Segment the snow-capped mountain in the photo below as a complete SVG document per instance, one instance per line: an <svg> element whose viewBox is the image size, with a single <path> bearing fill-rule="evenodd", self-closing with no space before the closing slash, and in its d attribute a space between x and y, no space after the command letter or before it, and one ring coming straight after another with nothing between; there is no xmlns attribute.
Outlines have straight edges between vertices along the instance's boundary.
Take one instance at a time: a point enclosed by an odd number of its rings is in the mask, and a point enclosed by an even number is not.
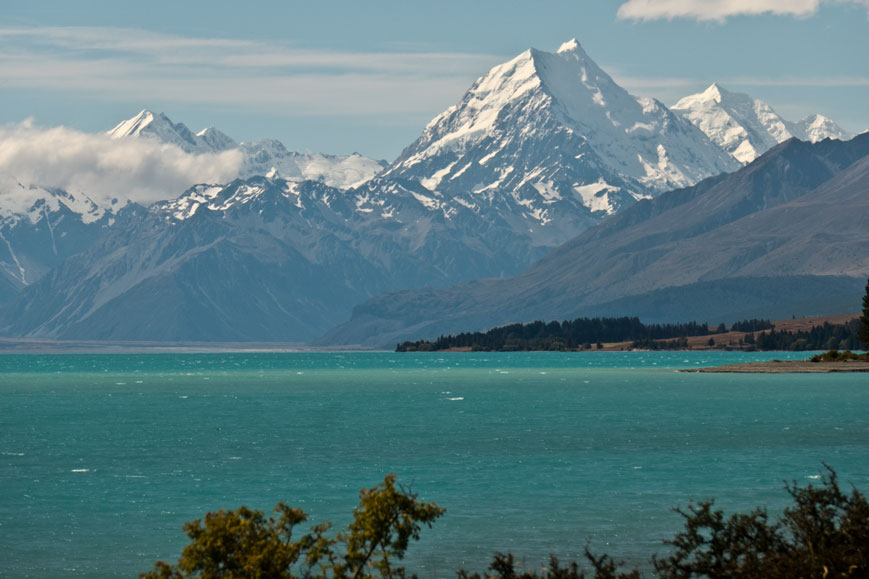
<svg viewBox="0 0 869 579"><path fill-rule="evenodd" d="M90 246L114 222L115 214L122 204L116 200L107 207L100 206L84 194L73 194L60 190L51 190L34 186L26 187L17 183L4 183L0 190L0 303L4 302L41 277L49 270L70 256Z"/></svg>
<svg viewBox="0 0 869 579"><path fill-rule="evenodd" d="M567 211L605 216L633 203L637 199L692 184L705 177L736 169L739 165L697 129L654 99L637 99L624 90L589 57L576 40L570 40L552 54L531 48L477 80L459 103L429 122L421 137L406 149L381 177L417 180L435 194L454 199L468 207L483 207L508 200L522 207L527 227L550 227Z"/></svg>
<svg viewBox="0 0 869 579"><path fill-rule="evenodd" d="M358 154L346 155L309 154L288 151L280 141L270 139L239 143L215 128L207 128L195 134L182 123L174 123L163 113L156 114L148 110L144 110L135 116L120 123L106 134L114 138L138 137L155 139L163 143L175 145L192 154L210 153L238 149L244 153L243 167L238 177L245 178L257 175L265 175L273 171L289 180L313 180L322 182L330 186L346 189L358 186L369 180L383 170L384 163Z"/></svg>
<svg viewBox="0 0 869 579"><path fill-rule="evenodd" d="M293 182L277 178L255 177L221 186L195 186L175 200L119 216L120 224L107 231L96 243L53 269L11 301L0 322L6 334L75 339L160 340L310 340L347 318L355 304L385 291L430 285L443 286L455 281L515 271L516 264L526 261L529 250L524 239L515 239L505 227L490 226L462 206L448 215L419 203L424 187L394 183L376 200L361 190L353 194L312 181Z"/></svg>
<svg viewBox="0 0 869 579"><path fill-rule="evenodd" d="M174 123L163 113L156 114L148 110L143 110L135 116L118 124L106 133L113 138L139 137L154 139L160 142L175 145L189 153L202 153L220 151L237 148L238 144L225 134L213 128L208 128L195 135L184 123Z"/></svg>
<svg viewBox="0 0 869 579"><path fill-rule="evenodd" d="M831 119L819 114L815 114L809 116L802 120L792 124L790 128L791 133L798 139L813 142L817 142L827 138L842 140L848 140L854 137L855 135L843 129Z"/></svg>
<svg viewBox="0 0 869 579"><path fill-rule="evenodd" d="M743 93L729 92L715 82L703 92L687 96L678 101L671 109L702 130L713 142L742 163L748 163L776 145L792 137L813 142L829 138L844 140L853 137L831 120L820 115L813 115L797 123L792 123L782 118L766 103Z"/></svg>

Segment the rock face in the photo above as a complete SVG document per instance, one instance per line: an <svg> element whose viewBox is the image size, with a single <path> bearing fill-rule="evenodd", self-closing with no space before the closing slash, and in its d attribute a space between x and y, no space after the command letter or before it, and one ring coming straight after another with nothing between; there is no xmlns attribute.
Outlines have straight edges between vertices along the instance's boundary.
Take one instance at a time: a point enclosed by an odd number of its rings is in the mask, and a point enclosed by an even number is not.
<svg viewBox="0 0 869 579"><path fill-rule="evenodd" d="M692 123L707 135L713 142L742 163L749 163L776 145L794 137L804 141L816 142L828 138L846 140L854 137L831 120L821 115L812 115L796 123L789 122L781 117L766 103L746 94L730 92L717 84L712 84L705 92L684 97L671 109Z"/></svg>
<svg viewBox="0 0 869 579"><path fill-rule="evenodd" d="M327 334L324 342L393 345L397 340L436 336L441 333L483 329L509 322L568 318L584 315L639 315L651 321L707 320L757 316L828 313L857 304L869 267L869 133L847 142L828 140L813 144L792 139L778 146L736 173L710 178L693 187L669 192L651 200L644 200L567 243L518 276L510 279L491 279L446 289L386 294L357 307L351 321Z"/></svg>

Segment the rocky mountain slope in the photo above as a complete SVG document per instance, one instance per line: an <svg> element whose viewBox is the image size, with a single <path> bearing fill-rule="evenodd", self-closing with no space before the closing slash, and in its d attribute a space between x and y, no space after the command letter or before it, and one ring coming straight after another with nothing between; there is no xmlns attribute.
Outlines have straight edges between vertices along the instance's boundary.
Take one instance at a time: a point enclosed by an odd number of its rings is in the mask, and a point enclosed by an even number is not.
<svg viewBox="0 0 869 579"><path fill-rule="evenodd" d="M638 203L559 248L516 278L485 280L441 290L408 291L384 295L355 308L352 320L328 334L324 342L393 345L397 340L435 336L439 333L481 329L509 322L542 319L566 319L581 315L634 314L653 320L719 319L744 315L770 315L772 310L801 314L825 313L823 308L837 309L847 300L858 300L869 266L869 133L847 142L828 140L813 144L789 139L736 173L714 177L689 188L674 191Z"/></svg>

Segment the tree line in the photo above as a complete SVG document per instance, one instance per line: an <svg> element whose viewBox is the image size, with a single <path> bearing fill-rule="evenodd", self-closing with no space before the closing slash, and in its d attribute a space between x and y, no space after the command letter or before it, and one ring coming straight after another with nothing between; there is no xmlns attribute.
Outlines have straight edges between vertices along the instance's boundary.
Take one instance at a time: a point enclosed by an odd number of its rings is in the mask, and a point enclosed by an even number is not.
<svg viewBox="0 0 869 579"><path fill-rule="evenodd" d="M604 342L632 342L632 347L648 349L678 349L687 347L687 337L704 336L729 331L723 323L713 330L705 323L692 322L667 324L643 324L638 317L620 317L616 318L579 318L569 321L534 322L526 324L517 323L494 328L484 332L465 332L455 335L443 335L432 341L428 340L407 341L397 344L396 352L437 351L452 349L469 349L473 351L563 351L601 349ZM751 332L775 328L769 320L752 319L736 322L731 330ZM669 340L664 343L657 340Z"/></svg>
<svg viewBox="0 0 869 579"><path fill-rule="evenodd" d="M833 325L826 322L822 325L815 326L808 330L792 331L778 331L774 329L762 332L754 336L755 346L757 350L773 351L841 350L856 350L861 348L861 341L858 336L861 328L861 320L856 318L841 325Z"/></svg>
<svg viewBox="0 0 869 579"><path fill-rule="evenodd" d="M738 342L726 343L710 338L709 347L731 348L736 347L746 350L774 351L845 350L858 350L866 346L859 335L865 324L859 317L842 324L825 323L806 330L777 330L769 320L753 319L734 323L729 329L723 323L711 330L707 325L694 322L678 324L643 324L637 317L617 318L582 318L570 321L548 323L540 321L524 324L515 324L494 328L485 332L465 332L455 335L440 336L435 340L404 341L396 346L396 352L417 352L468 349L472 351L565 351L601 349L604 342L629 342L632 349L665 350L689 349L688 337L721 334L729 331L746 333Z"/></svg>
<svg viewBox="0 0 869 579"><path fill-rule="evenodd" d="M579 318L570 321L534 322L525 324L517 323L494 328L485 332L464 332L457 335L440 336L434 341L421 340L404 342L397 345L396 352L418 351L435 351L459 348L477 351L520 351L593 349L602 347L602 342L618 342L665 339L707 335L711 333L708 325L691 322L676 324L643 324L638 317L622 317L618 318Z"/></svg>

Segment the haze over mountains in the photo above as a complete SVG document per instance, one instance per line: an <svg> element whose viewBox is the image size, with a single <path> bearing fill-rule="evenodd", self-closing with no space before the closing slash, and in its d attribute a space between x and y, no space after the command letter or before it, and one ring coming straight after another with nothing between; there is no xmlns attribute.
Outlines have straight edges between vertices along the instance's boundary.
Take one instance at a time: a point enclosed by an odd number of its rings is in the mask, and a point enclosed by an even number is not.
<svg viewBox="0 0 869 579"><path fill-rule="evenodd" d="M763 103L716 86L681 101L672 111L656 100L633 98L593 62L574 39L552 54L530 49L478 79L458 104L443 112L388 166L364 157L291 153L275 140L238 143L213 127L197 133L147 109L107 133L119 143L138 138L183 150L193 159L218 154L237 163L239 177L230 183L197 185L184 192L166 191L165 200L146 208L128 201L121 190L111 202L96 203L84 192L71 193L35 183L10 183L0 194L0 303L7 303L0 318L0 330L4 335L80 339L149 340L254 340L309 341L349 318L352 307L383 292L450 285L486 277L517 274L561 244L602 221L669 190L732 171L793 134L813 140L849 137L836 124L819 116L792 125ZM384 335L373 325L332 334L333 339L375 342L417 324L393 323ZM823 161L839 168L846 161Z"/></svg>

